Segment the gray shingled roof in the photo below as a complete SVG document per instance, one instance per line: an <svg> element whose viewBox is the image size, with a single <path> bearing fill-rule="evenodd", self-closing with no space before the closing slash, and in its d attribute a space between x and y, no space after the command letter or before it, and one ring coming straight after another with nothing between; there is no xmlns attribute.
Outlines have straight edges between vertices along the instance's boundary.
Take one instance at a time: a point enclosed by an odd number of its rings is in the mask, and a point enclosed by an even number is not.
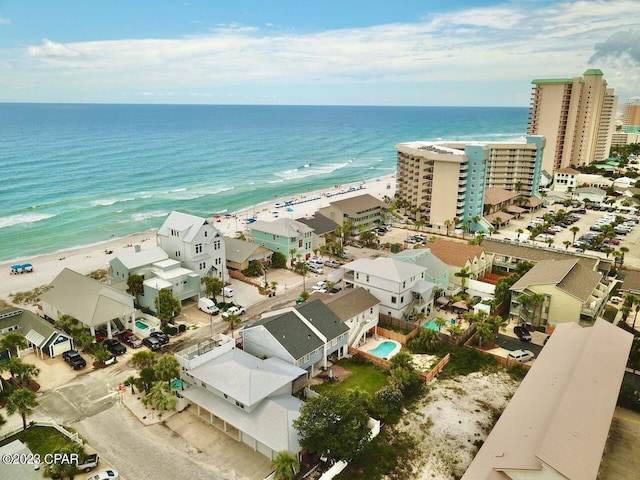
<svg viewBox="0 0 640 480"><path fill-rule="evenodd" d="M325 216L319 213L315 213L312 217L308 218L299 218L298 221L312 228L314 232L318 235L322 235L334 232L338 225L337 223L331 220Z"/></svg>
<svg viewBox="0 0 640 480"><path fill-rule="evenodd" d="M358 314L379 304L379 300L367 290L361 287L345 289L335 295L313 294L314 298L317 295L331 311L343 321L346 321Z"/></svg>
<svg viewBox="0 0 640 480"><path fill-rule="evenodd" d="M263 258L263 254L267 258L271 257L272 251L254 243L239 239L228 237L224 237L225 245L225 252L227 260L237 263L241 263L247 260L252 260L252 257ZM265 253L261 254L261 252L267 252Z"/></svg>
<svg viewBox="0 0 640 480"><path fill-rule="evenodd" d="M261 319L253 324L251 328L262 325L289 353L295 359L301 358L324 345L324 341L291 310L277 315ZM338 317L320 300L314 300L294 307L304 317L329 340L330 340L349 330L342 320Z"/></svg>

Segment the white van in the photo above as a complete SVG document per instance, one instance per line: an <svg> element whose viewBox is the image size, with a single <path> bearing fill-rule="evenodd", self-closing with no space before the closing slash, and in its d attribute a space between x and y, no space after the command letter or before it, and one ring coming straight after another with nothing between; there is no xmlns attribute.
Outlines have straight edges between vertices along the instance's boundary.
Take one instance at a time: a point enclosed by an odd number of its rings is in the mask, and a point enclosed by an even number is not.
<svg viewBox="0 0 640 480"><path fill-rule="evenodd" d="M234 296L234 292L233 288L229 287L224 287L223 289L223 293L224 297L232 297Z"/></svg>
<svg viewBox="0 0 640 480"><path fill-rule="evenodd" d="M219 314L219 309L211 299L207 298L200 298L198 301L198 309L208 314L215 315Z"/></svg>

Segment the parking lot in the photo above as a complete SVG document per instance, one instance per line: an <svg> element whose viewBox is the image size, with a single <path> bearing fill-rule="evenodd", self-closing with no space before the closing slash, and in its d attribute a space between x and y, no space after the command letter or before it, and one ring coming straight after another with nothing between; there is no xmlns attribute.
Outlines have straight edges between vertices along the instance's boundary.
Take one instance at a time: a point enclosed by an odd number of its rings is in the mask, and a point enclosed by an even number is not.
<svg viewBox="0 0 640 480"><path fill-rule="evenodd" d="M585 246L574 246L574 235L570 228L577 226L578 230L575 236L576 241L585 234L594 237L602 232L592 231L591 227L602 224L606 216L619 216L627 220L639 218L634 215L603 211L596 211L587 209L584 213L579 214L580 218L568 227L562 228L556 233L547 237L553 240L549 248L581 253L582 249L587 254L612 259L614 254L590 249ZM527 237L530 233L529 224L537 218L541 218L547 213L554 213L565 207L557 204L523 216L519 219L512 219L509 224L503 227L492 235L495 238L517 241L523 239L527 242L532 242ZM615 244L603 244L603 249L607 246L617 251L623 246L630 250L624 254L624 262L626 266L640 268L640 226L636 226L627 234L615 233ZM535 243L540 246L545 244L544 237L537 237ZM520 234L517 230L523 230ZM568 241L570 245L564 245Z"/></svg>

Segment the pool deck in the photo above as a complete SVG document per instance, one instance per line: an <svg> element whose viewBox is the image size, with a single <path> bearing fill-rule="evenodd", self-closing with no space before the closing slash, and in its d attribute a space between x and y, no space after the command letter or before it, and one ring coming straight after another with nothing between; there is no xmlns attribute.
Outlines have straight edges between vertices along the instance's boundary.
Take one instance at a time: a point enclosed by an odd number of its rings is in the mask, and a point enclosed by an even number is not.
<svg viewBox="0 0 640 480"><path fill-rule="evenodd" d="M388 360L400 352L402 346L399 342L386 338L387 337L378 336L378 339L372 338L368 339L359 349L370 354L370 350L374 349L384 342L390 342L395 344L395 348L385 357Z"/></svg>

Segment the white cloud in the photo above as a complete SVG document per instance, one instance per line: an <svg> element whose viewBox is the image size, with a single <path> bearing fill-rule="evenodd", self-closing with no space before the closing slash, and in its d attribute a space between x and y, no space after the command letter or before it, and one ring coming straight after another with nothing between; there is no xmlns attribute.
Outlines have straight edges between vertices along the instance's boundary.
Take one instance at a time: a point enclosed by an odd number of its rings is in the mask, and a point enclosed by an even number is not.
<svg viewBox="0 0 640 480"><path fill-rule="evenodd" d="M433 92L429 85L468 83L467 91L458 92L461 103L486 96L485 104L511 103L507 86L521 91L522 104L528 104L530 80L537 77L578 75L588 68L600 67L607 78L607 67L620 71L608 85L626 92L639 87L640 70L636 64L619 70L620 60L609 55L600 57L596 66L590 62L596 43L602 43L616 30L640 30L640 19L635 1L625 0L604 1L593 0L552 4L533 2L512 3L498 7L476 8L432 15L414 23L393 23L362 28L349 28L302 34L237 24L217 24L208 34L174 39L130 39L59 44L50 40L26 48L27 55L19 59L0 59L18 65L4 82L9 88L28 76L31 84L40 82L53 88L108 92L114 89L143 92L145 97L194 97L210 98L214 90L225 89L226 94L242 94L248 86L267 95L279 93L285 102L288 91L306 86L309 95L320 85L340 88L348 84L379 84L378 97L402 98L402 84L424 84L423 97L396 101L423 104L436 104L446 92ZM494 92L486 90L495 84Z"/></svg>
<svg viewBox="0 0 640 480"><path fill-rule="evenodd" d="M0 17L0 25L3 24L11 24L11 20L7 18Z"/></svg>

